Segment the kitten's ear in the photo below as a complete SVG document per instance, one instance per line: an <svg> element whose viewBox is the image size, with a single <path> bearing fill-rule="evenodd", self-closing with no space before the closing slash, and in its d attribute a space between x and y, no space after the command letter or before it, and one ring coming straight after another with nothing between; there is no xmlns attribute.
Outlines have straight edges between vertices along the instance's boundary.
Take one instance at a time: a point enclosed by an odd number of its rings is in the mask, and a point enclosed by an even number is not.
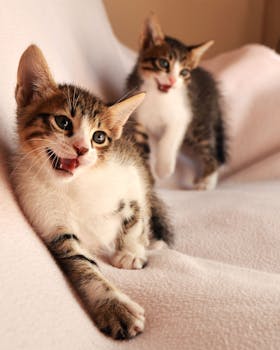
<svg viewBox="0 0 280 350"><path fill-rule="evenodd" d="M15 94L16 99L18 106L23 107L27 105L37 98L40 97L47 96L54 92L57 87L52 77L50 72L46 61L40 49L35 45L30 45L24 52L21 56L18 68L17 77L17 84Z"/></svg>
<svg viewBox="0 0 280 350"><path fill-rule="evenodd" d="M196 68L198 66L203 55L214 43L214 41L212 40L210 41L209 41L200 45L193 47L190 52L190 60L192 69Z"/></svg>
<svg viewBox="0 0 280 350"><path fill-rule="evenodd" d="M109 112L108 127L111 131L114 136L115 140L116 139L120 138L124 126L130 116L139 105L140 105L144 98L146 94L143 92L141 92L120 102L113 105L113 106L109 107Z"/></svg>
<svg viewBox="0 0 280 350"><path fill-rule="evenodd" d="M143 30L140 36L140 48L142 49L146 49L151 46L160 46L164 41L164 37L165 37L158 20L155 14L152 13L149 17L145 22Z"/></svg>

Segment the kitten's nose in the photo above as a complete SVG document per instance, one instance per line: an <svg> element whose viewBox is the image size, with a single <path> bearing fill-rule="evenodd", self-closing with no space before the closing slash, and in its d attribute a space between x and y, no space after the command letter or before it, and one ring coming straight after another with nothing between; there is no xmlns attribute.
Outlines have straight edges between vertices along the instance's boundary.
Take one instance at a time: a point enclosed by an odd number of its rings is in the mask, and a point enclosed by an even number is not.
<svg viewBox="0 0 280 350"><path fill-rule="evenodd" d="M88 148L85 147L80 145L74 144L76 145L73 145L74 148L77 153L78 156L81 156L88 152Z"/></svg>
<svg viewBox="0 0 280 350"><path fill-rule="evenodd" d="M176 78L172 76L169 76L169 81L171 85L171 86L175 84L176 82Z"/></svg>

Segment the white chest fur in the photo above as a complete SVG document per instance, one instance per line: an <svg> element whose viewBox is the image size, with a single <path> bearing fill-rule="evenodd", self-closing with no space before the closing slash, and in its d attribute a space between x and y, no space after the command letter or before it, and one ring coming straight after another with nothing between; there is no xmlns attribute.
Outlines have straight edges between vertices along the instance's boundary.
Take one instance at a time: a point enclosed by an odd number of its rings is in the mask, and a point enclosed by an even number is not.
<svg viewBox="0 0 280 350"><path fill-rule="evenodd" d="M186 130L192 119L192 112L190 103L185 86L181 85L177 87L172 88L166 93L159 91L156 84L153 80L145 80L140 89L147 92L147 94L145 99L138 109L137 114L138 121L144 125L153 136L157 137L161 135L163 130L173 125L180 125L180 129Z"/></svg>
<svg viewBox="0 0 280 350"><path fill-rule="evenodd" d="M142 104L138 109L137 116L138 121L143 124L150 136L150 143L152 150L152 155L151 159L153 172L160 178L165 178L170 176L175 170L177 155L187 129L192 119L192 113L191 104L185 87L182 82L175 87L173 87L166 93L159 91L154 80L150 79L144 81L141 89L147 92L146 98Z"/></svg>
<svg viewBox="0 0 280 350"><path fill-rule="evenodd" d="M137 169L132 165L123 165L117 162L111 161L99 167L87 170L72 181L68 182L58 181L42 181L38 178L32 178L28 172L29 166L27 162L16 172L21 175L15 176L15 183L19 198L26 214L38 233L45 239L49 240L55 233L58 227L66 228L67 232L76 234L87 246L95 250L101 247L108 246L116 237L119 232L121 225L121 218L117 211L121 201L128 202L133 201L137 201L145 217L145 184Z"/></svg>
<svg viewBox="0 0 280 350"><path fill-rule="evenodd" d="M79 230L88 244L108 245L113 241L120 229L121 221L120 216L116 213L121 201L128 203L132 201L137 201L144 210L145 206L145 195L146 191L144 187L144 183L140 176L139 172L133 165L127 166L111 162L99 168L92 169L90 173L82 179L77 179L69 192L69 196L74 204L73 212L77 213L77 217L75 221L79 221Z"/></svg>

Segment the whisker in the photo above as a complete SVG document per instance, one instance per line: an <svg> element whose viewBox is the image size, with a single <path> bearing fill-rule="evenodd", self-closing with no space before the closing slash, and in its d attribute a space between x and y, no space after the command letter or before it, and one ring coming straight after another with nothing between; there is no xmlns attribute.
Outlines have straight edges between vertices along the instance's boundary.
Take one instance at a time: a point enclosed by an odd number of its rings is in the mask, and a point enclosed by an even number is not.
<svg viewBox="0 0 280 350"><path fill-rule="evenodd" d="M80 92L79 92L75 101L74 109L75 111L78 103L78 101L80 97Z"/></svg>
<svg viewBox="0 0 280 350"><path fill-rule="evenodd" d="M41 171L46 164L47 162L51 160L51 155L48 155L46 160L44 161L43 162L41 166L35 174L34 177L36 178L37 176ZM51 153L51 154L55 154L52 150Z"/></svg>
<svg viewBox="0 0 280 350"><path fill-rule="evenodd" d="M37 167L37 164L39 164L41 160L41 158L36 158L34 162L32 159L30 167L26 170L28 174L30 171L31 173L31 170ZM37 173L39 172L37 172L35 176L37 176ZM45 152L42 152L43 155ZM48 161L48 158L47 159ZM34 175L33 176L34 178Z"/></svg>
<svg viewBox="0 0 280 350"><path fill-rule="evenodd" d="M63 140L60 140L58 136L57 135L53 135L57 138L58 143L57 144L63 148L66 152L68 151L70 152L74 150L72 148L64 139L65 136L63 134Z"/></svg>
<svg viewBox="0 0 280 350"><path fill-rule="evenodd" d="M74 90L72 98L72 104L71 115L73 111L74 114L74 101L76 93L76 86L74 86Z"/></svg>
<svg viewBox="0 0 280 350"><path fill-rule="evenodd" d="M42 146L38 147L32 150L25 154L24 155L22 158L21 157L16 167L12 170L11 174L15 174L14 173L19 167L26 158L33 153L37 151L39 151L46 148L45 146Z"/></svg>
<svg viewBox="0 0 280 350"><path fill-rule="evenodd" d="M40 141L46 143L43 145L37 146L37 147L28 152L24 154L23 155L23 156L19 161L16 167L12 170L11 174L15 174L13 173L21 166L22 162L26 160L26 158L30 156L32 154L39 151L45 150L46 148L50 148L50 146L57 146L58 144L58 143L52 140L38 138L31 139L35 141ZM42 154L44 153L43 151ZM31 166L32 168L32 163ZM40 155L40 152L39 153Z"/></svg>
<svg viewBox="0 0 280 350"><path fill-rule="evenodd" d="M68 107L71 112L72 109L71 103L70 92L69 87L67 84L67 95Z"/></svg>
<svg viewBox="0 0 280 350"><path fill-rule="evenodd" d="M128 91L123 95L116 101L112 104L115 104L120 102L129 96L134 95L132 94L138 90L138 87L134 87L134 88Z"/></svg>

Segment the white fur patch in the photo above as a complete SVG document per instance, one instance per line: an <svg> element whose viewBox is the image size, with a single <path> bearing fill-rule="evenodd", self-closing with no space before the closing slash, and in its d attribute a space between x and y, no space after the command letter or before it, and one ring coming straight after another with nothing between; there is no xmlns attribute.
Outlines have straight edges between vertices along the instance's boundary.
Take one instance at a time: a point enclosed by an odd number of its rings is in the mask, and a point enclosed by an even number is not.
<svg viewBox="0 0 280 350"><path fill-rule="evenodd" d="M177 153L189 124L192 119L192 114L191 105L188 97L186 88L181 78L177 77L177 81L173 87L166 93L159 91L153 75L146 79L142 85L140 90L147 91L146 98L137 110L137 120L144 125L150 134L155 140L155 145L152 149L152 153L156 159L155 169L158 177L166 177L171 175L175 168ZM175 63L174 74L178 74L178 68Z"/></svg>
<svg viewBox="0 0 280 350"><path fill-rule="evenodd" d="M62 227L68 233L74 233L90 249L94 251L99 248L108 247L115 239L119 232L122 220L120 215L116 212L121 201L137 201L141 209L140 215L146 218L146 193L145 184L138 169L132 165L122 165L113 159L97 167L87 168L76 177L67 182L63 181L57 176L50 176L47 172L42 172L35 177L32 176L31 165L29 161L21 162L14 177L17 192L26 214L38 233L46 240L52 239L52 235L56 234L58 227ZM54 172L51 166L47 164L48 171Z"/></svg>
<svg viewBox="0 0 280 350"><path fill-rule="evenodd" d="M215 189L216 186L218 181L218 171L216 171L206 177L202 179L194 185L194 189L201 190L211 190Z"/></svg>

